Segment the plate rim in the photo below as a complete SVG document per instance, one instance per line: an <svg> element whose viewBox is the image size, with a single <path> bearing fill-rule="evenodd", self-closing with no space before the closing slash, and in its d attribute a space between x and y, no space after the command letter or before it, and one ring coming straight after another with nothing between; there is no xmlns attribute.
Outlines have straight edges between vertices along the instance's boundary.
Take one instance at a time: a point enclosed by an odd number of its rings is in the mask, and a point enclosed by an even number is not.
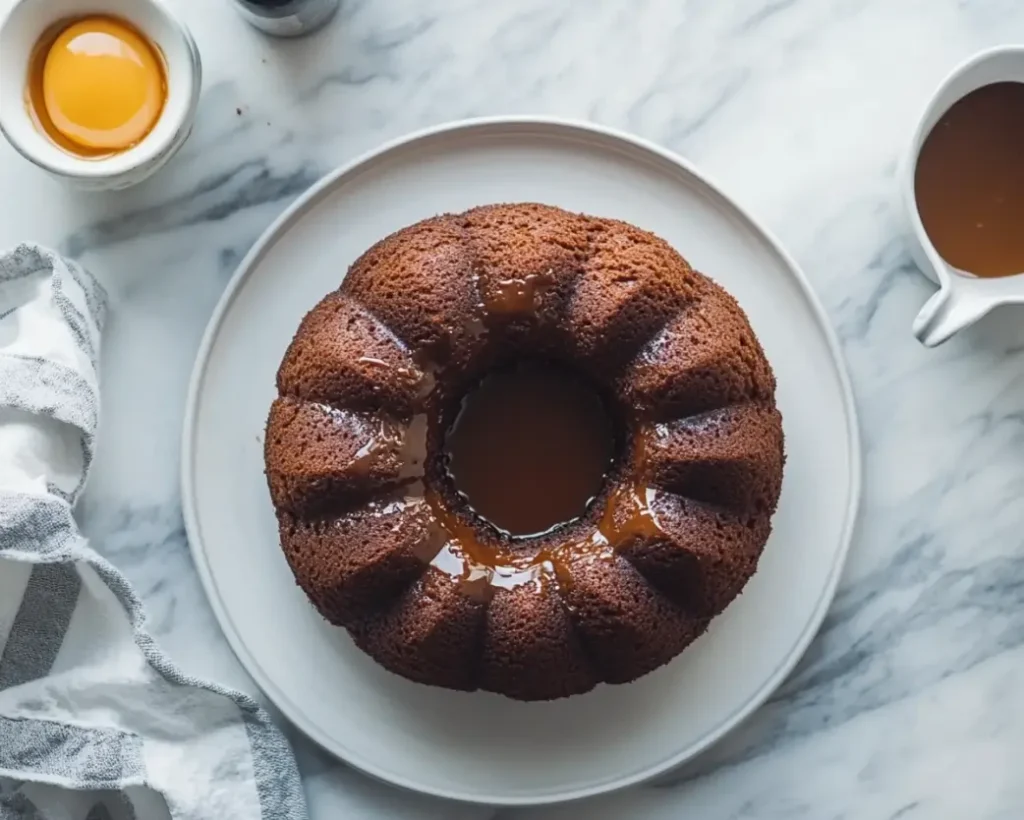
<svg viewBox="0 0 1024 820"><path fill-rule="evenodd" d="M237 266L216 305L201 338L188 385L181 440L180 483L182 512L191 556L216 621L237 660L267 698L295 728L331 755L374 779L418 793L471 804L505 807L550 805L598 796L647 782L678 767L710 748L762 706L800 661L818 631L832 603L856 529L862 493L862 452L860 427L852 383L838 337L811 282L774 234L711 178L680 155L645 138L622 130L578 119L552 116L519 115L466 118L426 127L393 138L336 167L298 196L262 233ZM482 795L434 787L360 759L291 707L292 703L268 677L236 632L206 560L194 498L193 473L197 409L208 362L225 315L253 271L272 246L327 193L378 162L437 136L529 126L561 137L598 137L632 151L673 165L702 184L734 209L755 231L784 264L802 292L826 342L839 383L846 424L850 487L838 548L834 554L833 563L813 611L793 647L753 696L715 729L654 766L594 785L540 795Z"/></svg>

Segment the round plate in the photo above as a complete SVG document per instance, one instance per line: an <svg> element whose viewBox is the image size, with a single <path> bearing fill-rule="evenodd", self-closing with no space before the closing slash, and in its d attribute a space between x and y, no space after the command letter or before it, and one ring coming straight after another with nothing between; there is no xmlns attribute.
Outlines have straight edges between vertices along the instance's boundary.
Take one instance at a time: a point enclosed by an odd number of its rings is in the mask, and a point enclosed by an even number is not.
<svg viewBox="0 0 1024 820"><path fill-rule="evenodd" d="M835 337L804 276L771 236L685 161L638 139L593 126L548 120L501 119L466 122L425 131L384 147L327 177L293 205L256 244L235 274L206 331L192 378L183 437L183 506L194 559L217 617L240 661L281 712L323 747L373 776L429 794L490 804L533 804L580 798L634 784L677 765L709 746L761 704L796 663L820 624L832 597L851 535L860 489L859 441L851 390ZM386 672L355 648L345 631L325 624L297 587L282 554L263 472L262 436L279 363L303 315L341 280L348 266L377 239L420 219L485 203L535 201L631 222L663 237L740 300L776 371L788 456L780 505L758 573L707 634L672 663L630 685L601 686L586 695L545 703L523 704L485 693L459 693L418 685Z"/></svg>

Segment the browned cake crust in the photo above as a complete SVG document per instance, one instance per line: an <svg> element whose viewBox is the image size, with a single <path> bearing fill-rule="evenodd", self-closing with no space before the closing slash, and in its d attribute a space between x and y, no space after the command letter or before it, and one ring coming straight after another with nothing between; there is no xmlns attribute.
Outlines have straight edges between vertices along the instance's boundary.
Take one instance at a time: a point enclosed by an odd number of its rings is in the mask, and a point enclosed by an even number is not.
<svg viewBox="0 0 1024 820"><path fill-rule="evenodd" d="M533 204L489 206L426 220L385 238L354 263L340 286L305 317L281 365L265 445L268 484L280 525L282 547L298 583L327 620L349 630L358 645L386 668L415 681L462 690L484 689L522 700L549 699L586 692L599 682L626 683L651 671L681 653L738 594L755 571L780 494L784 459L781 417L775 406L775 377L745 316L731 296L691 267L664 241L631 225ZM441 466L439 444L462 390L487 367L524 355L551 359L588 373L622 414L623 454L586 518L540 539L508 544L459 507ZM511 556L521 580L501 581L465 556L452 563L450 544L467 531Z"/></svg>

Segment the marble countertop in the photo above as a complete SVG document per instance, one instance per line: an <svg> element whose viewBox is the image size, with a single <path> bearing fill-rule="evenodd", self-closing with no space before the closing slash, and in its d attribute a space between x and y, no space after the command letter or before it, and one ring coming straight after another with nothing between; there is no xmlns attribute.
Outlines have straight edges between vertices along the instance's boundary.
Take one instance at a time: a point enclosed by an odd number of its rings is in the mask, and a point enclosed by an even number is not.
<svg viewBox="0 0 1024 820"><path fill-rule="evenodd" d="M657 785L567 808L498 811L425 799L371 782L294 737L314 818L678 818L1019 818L1024 812L1024 531L1024 348L1022 309L1005 309L933 352L919 347L909 334L911 318L933 288L913 269L895 183L897 159L927 96L952 66L983 46L1024 40L1024 4L1003 0L349 0L329 31L301 42L267 40L237 18L227 0L172 0L191 26L204 56L206 81L197 128L182 153L157 178L124 194L72 194L0 144L0 247L35 239L80 258L109 288L113 310L103 358L105 412L98 459L79 517L95 545L129 575L148 604L152 627L166 649L189 671L252 690L220 634L191 564L179 504L178 447L187 379L203 327L238 260L276 214L327 170L390 137L445 120L488 114L539 113L583 118L629 130L674 149L705 169L781 238L815 285L843 342L860 407L865 453L865 491L861 520L838 596L821 633L790 680L748 723L694 765Z"/></svg>

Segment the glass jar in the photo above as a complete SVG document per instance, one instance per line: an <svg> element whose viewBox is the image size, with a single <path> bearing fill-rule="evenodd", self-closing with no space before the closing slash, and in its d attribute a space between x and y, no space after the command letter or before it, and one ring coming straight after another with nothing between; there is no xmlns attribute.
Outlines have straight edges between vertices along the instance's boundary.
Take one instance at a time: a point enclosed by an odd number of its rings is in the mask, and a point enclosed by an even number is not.
<svg viewBox="0 0 1024 820"><path fill-rule="evenodd" d="M235 0L236 4L245 19L264 32L276 36L300 36L311 32L323 26L339 8L340 0Z"/></svg>

